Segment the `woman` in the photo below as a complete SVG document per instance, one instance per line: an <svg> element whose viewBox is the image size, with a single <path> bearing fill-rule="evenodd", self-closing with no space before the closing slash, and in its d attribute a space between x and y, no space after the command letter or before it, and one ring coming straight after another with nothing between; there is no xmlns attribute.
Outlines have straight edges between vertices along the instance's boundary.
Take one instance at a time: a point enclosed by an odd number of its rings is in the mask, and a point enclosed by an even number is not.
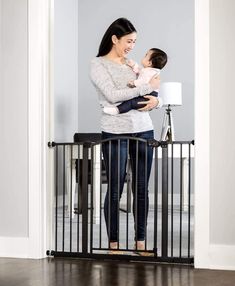
<svg viewBox="0 0 235 286"><path fill-rule="evenodd" d="M126 172L127 155L127 150L129 150L131 164L134 183L132 187L134 202L135 235L136 247L139 250L145 250L146 226L148 207L148 192L147 187L151 169L153 151L151 147L146 147L144 143L137 144L133 139L128 145L127 140L115 141L111 140L112 144L107 143L103 144L102 148L109 184L105 199L104 208L105 218L109 240L109 247L112 249L119 249L118 207L124 184ZM107 106L116 105L121 102L142 95L150 94L154 90L159 88L160 83L160 79L155 76L146 84L133 88L127 87L128 81L136 79L136 74L127 63L127 54L134 48L137 34L136 30L130 21L124 18L119 18L111 24L105 33L101 41L97 57L91 61L91 79L96 89L99 96L99 100L102 107ZM153 127L148 111L159 106L159 100L156 96L146 95L147 100L141 103L146 105L138 110L132 110L127 113L120 114L113 116L102 113L101 123L102 135L102 139L111 139L116 137L127 136L140 138L148 140L154 138ZM147 156L147 166L145 166L145 159ZM135 167L138 162L138 168Z"/></svg>

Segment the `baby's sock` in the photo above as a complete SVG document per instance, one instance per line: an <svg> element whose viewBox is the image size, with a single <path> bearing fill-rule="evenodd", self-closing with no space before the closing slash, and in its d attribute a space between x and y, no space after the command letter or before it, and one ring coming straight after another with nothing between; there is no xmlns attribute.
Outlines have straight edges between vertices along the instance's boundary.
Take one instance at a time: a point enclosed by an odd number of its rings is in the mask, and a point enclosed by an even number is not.
<svg viewBox="0 0 235 286"><path fill-rule="evenodd" d="M104 107L103 109L104 113L111 115L115 115L119 114L119 111L117 107L113 107L107 106L109 107Z"/></svg>

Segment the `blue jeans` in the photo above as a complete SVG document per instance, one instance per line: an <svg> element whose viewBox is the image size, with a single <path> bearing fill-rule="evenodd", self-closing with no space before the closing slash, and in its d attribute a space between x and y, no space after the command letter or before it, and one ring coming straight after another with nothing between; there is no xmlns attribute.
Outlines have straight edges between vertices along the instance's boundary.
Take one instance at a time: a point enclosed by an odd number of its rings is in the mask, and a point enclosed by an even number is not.
<svg viewBox="0 0 235 286"><path fill-rule="evenodd" d="M140 241L145 240L148 211L149 206L148 189L148 184L151 170L153 153L153 148L144 142L129 139L129 147L128 144L128 140L122 139L124 140L111 140L102 144L102 149L108 182L108 187L104 204L104 212L108 236L110 242L115 242L119 240L119 208L118 210L119 203L123 190L126 174L126 168L128 155L127 153L129 148L130 163L132 171L132 181L133 203L133 210L135 225L135 239ZM153 130L144 132L127 134L115 134L102 132L102 139L111 139L117 137L129 136L134 138L151 139L155 138Z"/></svg>

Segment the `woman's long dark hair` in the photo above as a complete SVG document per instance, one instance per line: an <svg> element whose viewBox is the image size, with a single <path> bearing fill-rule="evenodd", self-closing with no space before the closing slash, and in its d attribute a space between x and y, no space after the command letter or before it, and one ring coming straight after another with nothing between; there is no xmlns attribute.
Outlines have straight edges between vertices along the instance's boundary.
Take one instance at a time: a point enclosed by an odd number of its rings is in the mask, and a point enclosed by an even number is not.
<svg viewBox="0 0 235 286"><path fill-rule="evenodd" d="M109 27L105 33L100 44L99 49L97 56L98 57L103 56L109 53L112 48L113 45L112 40L112 36L115 35L119 39L124 36L130 34L134 32L136 32L136 30L132 23L128 20L125 18L119 18L113 22Z"/></svg>

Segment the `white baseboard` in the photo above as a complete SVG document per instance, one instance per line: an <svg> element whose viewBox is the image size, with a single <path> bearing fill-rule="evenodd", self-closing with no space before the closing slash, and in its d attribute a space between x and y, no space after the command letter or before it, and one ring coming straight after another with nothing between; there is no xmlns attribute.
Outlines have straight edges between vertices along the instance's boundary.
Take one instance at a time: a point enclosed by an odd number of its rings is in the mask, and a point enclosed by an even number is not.
<svg viewBox="0 0 235 286"><path fill-rule="evenodd" d="M28 256L28 252L29 238L27 237L0 237L0 257L4 257L21 258L27 258Z"/></svg>
<svg viewBox="0 0 235 286"><path fill-rule="evenodd" d="M210 269L230 270L235 270L235 245L218 245L212 244L214 245L210 245L209 257L210 265Z"/></svg>

